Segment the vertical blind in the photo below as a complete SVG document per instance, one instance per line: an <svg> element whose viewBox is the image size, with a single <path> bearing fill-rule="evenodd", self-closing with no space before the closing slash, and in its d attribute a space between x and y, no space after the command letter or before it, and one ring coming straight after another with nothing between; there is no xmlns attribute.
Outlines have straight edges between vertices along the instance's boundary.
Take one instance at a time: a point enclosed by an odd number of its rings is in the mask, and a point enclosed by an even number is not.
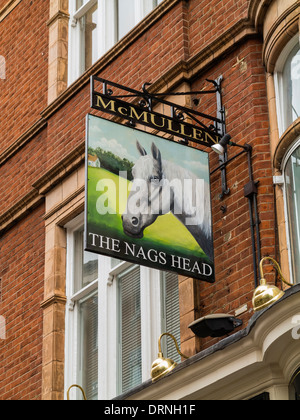
<svg viewBox="0 0 300 420"><path fill-rule="evenodd" d="M119 283L119 341L119 363L120 365L118 370L120 374L120 392L123 393L140 384L142 380L142 366L141 343L141 310L140 287L140 267L134 267L134 268L120 275L118 279Z"/></svg>
<svg viewBox="0 0 300 420"><path fill-rule="evenodd" d="M96 400L98 396L98 295L97 293L84 299L79 303L80 319L80 341L81 345L80 364L83 388L85 391L88 400Z"/></svg>
<svg viewBox="0 0 300 420"><path fill-rule="evenodd" d="M118 339L118 364L117 368L118 376L118 394L124 393L142 383L142 354L141 331L141 283L139 266L133 266L117 276L118 287L117 312L118 328L116 332ZM98 399L98 315L98 293L93 293L78 301L79 317L79 370L82 385L89 400ZM175 273L162 272L161 277L161 294L162 332L168 332L175 336L180 347L180 323L178 277ZM98 270L98 263L91 258L86 258L83 262L80 277L87 280L82 284L89 283L95 277ZM162 342L164 354L178 363L182 360L177 353L173 341L167 337ZM159 337L152 337L155 342ZM120 262L116 260L114 265Z"/></svg>
<svg viewBox="0 0 300 420"><path fill-rule="evenodd" d="M180 323L179 300L178 275L176 273L164 272L162 274L162 299L161 301L163 318L162 321L162 328L163 332L168 332L172 334L176 339L180 348ZM163 344L164 350L168 357L180 364L181 358L177 352L172 339L167 337L162 340L166 340Z"/></svg>

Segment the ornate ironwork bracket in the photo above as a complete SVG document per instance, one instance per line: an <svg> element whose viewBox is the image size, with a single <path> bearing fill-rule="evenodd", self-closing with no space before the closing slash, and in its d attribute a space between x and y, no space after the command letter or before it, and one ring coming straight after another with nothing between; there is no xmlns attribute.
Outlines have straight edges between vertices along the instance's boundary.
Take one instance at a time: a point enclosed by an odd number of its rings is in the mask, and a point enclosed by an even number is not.
<svg viewBox="0 0 300 420"><path fill-rule="evenodd" d="M91 76L91 107L98 110L115 115L128 121L127 124L133 127L138 123L169 134L173 135L182 139L181 143L187 145L191 142L207 146L217 143L226 131L225 126L225 113L222 104L221 86L222 76L215 80L205 79L212 84L212 89L190 92L175 92L153 93L148 90L151 83L144 83L141 92L95 76ZM164 97L189 95L193 96L208 95L216 95L217 106L218 108L216 117L198 111L194 109L185 107L166 100L165 101ZM163 112L159 113L153 109L158 105L162 105ZM199 106L199 99L194 98L193 102L195 106Z"/></svg>

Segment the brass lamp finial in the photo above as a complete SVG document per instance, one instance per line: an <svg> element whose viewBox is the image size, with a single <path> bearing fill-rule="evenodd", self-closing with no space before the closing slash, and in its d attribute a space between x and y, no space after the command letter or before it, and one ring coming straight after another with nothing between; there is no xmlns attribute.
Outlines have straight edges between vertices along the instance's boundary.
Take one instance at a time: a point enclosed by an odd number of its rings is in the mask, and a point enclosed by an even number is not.
<svg viewBox="0 0 300 420"><path fill-rule="evenodd" d="M285 280L281 271L281 269L277 261L270 257L265 257L261 259L259 269L260 267L260 286L258 286L254 292L253 298L252 300L254 312L259 311L271 305L284 296L284 292L275 286L268 285L264 277L263 268L263 263L265 260L269 260L273 262L275 266L282 281L289 286L294 286Z"/></svg>
<svg viewBox="0 0 300 420"><path fill-rule="evenodd" d="M161 348L161 340L163 336L168 336L172 338L175 344L176 348L177 351L180 356L186 359L188 359L188 357L181 353L176 340L174 336L172 334L168 333L164 333L160 335L158 342L159 353L158 354L158 359L155 360L152 365L151 372L151 377L153 382L159 379L174 369L177 365L177 363L172 360L168 358L164 358L163 355Z"/></svg>

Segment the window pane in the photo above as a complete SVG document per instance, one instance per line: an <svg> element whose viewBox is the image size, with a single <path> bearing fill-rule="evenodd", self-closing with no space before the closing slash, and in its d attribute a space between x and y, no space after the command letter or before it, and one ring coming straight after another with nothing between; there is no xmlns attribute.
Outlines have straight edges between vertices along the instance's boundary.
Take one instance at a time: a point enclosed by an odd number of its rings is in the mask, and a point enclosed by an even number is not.
<svg viewBox="0 0 300 420"><path fill-rule="evenodd" d="M145 16L151 12L157 5L158 4L157 0L143 0L143 4L144 8L143 13L144 11L144 16Z"/></svg>
<svg viewBox="0 0 300 420"><path fill-rule="evenodd" d="M284 130L295 121L300 115L300 54L299 46L297 45L293 50L290 55L284 67L283 74L283 94L287 95L285 103Z"/></svg>
<svg viewBox="0 0 300 420"><path fill-rule="evenodd" d="M76 0L76 10L78 10L81 6L82 8L83 3L84 4L83 0Z"/></svg>
<svg viewBox="0 0 300 420"><path fill-rule="evenodd" d="M127 391L138 385L142 382L141 347L141 312L140 289L140 268L136 267L119 276L118 280L119 290L119 338L120 342L119 349L119 368L118 370L121 375L119 392L122 393Z"/></svg>
<svg viewBox="0 0 300 420"><path fill-rule="evenodd" d="M76 0L76 10L80 9L83 5L87 4L89 0Z"/></svg>
<svg viewBox="0 0 300 420"><path fill-rule="evenodd" d="M88 252L85 251L83 257L83 264L82 283L82 287L84 287L92 282L97 279L98 275L98 259L97 255L92 253Z"/></svg>
<svg viewBox="0 0 300 420"><path fill-rule="evenodd" d="M286 166L285 177L286 193L288 217L289 231L292 265L294 282L300 283L300 147L294 151Z"/></svg>
<svg viewBox="0 0 300 420"><path fill-rule="evenodd" d="M118 0L118 39L120 39L128 33L135 25L135 0Z"/></svg>
<svg viewBox="0 0 300 420"><path fill-rule="evenodd" d="M180 323L179 300L178 275L175 273L166 272L162 272L161 277L162 275L162 298L161 302L162 310L162 332L168 332L172 334L176 339L180 348L181 341L180 332ZM165 337L162 344L165 352L168 358L170 358L179 364L181 361L181 356L177 353L176 348L172 339Z"/></svg>
<svg viewBox="0 0 300 420"><path fill-rule="evenodd" d="M83 231L79 231L75 233L75 293L81 289L89 284L98 278L98 256L95 254L89 252L83 251L84 247L84 235Z"/></svg>
<svg viewBox="0 0 300 420"><path fill-rule="evenodd" d="M83 58L83 71L87 70L97 59L98 44L97 29L97 20L98 2L92 7L91 7L87 13L80 19L82 35L82 40L81 40L83 55L82 60Z"/></svg>
<svg viewBox="0 0 300 420"><path fill-rule="evenodd" d="M300 115L300 51L299 48L296 54L292 59L291 64L291 97L293 116L293 121L299 117Z"/></svg>
<svg viewBox="0 0 300 420"><path fill-rule="evenodd" d="M82 385L88 400L96 400L98 397L98 294L95 294L83 300L79 304L80 328L80 344L81 348L80 361L80 366L82 382Z"/></svg>
<svg viewBox="0 0 300 420"><path fill-rule="evenodd" d="M111 268L113 268L120 264L122 261L122 260L114 258L111 258Z"/></svg>

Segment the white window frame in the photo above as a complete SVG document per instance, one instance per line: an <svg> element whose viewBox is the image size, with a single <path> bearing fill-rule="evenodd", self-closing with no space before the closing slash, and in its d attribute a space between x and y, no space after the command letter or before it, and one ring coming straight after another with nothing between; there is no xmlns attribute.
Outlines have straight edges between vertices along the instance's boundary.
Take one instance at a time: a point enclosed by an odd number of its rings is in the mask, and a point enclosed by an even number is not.
<svg viewBox="0 0 300 420"><path fill-rule="evenodd" d="M94 4L98 3L97 18L97 36L99 41L97 51L97 60L101 57L118 42L118 19L117 0L85 0L85 4L81 8L76 11L76 0L69 0L69 11L70 15L69 32L68 66L68 85L72 84L76 79L80 77L83 72L81 68L82 67L81 56L82 52L80 46L81 42L80 25L79 21L84 15ZM135 24L136 26L146 15L152 4L152 11L155 7L155 0L135 0L134 10ZM157 4L158 4L165 0L157 0Z"/></svg>
<svg viewBox="0 0 300 420"><path fill-rule="evenodd" d="M118 286L116 277L132 264L123 262L111 270L109 257L100 256L103 273L101 277L99 288L99 308L103 308L104 317L99 317L99 329L106 339L100 340L99 347L100 360L99 367L99 381L100 399L111 399L120 393L116 379L118 363L117 356L118 345L117 340L118 320L116 316L117 312L117 290ZM157 337L161 334L160 281L160 272L140 266L141 286L141 324L142 366L142 383L150 378L151 363L157 356L157 340L153 340L153 337Z"/></svg>
<svg viewBox="0 0 300 420"><path fill-rule="evenodd" d="M67 305L66 309L65 370L65 396L68 387L74 384L79 384L80 380L77 376L78 372L78 327L79 317L76 303L83 297L98 289L98 366L98 400L104 400L111 399L117 396L119 392L117 381L117 370L118 366L117 355L118 348L117 337L117 284L116 277L133 264L127 262L123 262L111 269L111 261L109 257L98 255L99 278L75 294L74 289L75 281L74 277L75 257L74 253L75 243L75 234L83 225L83 215L81 215L65 226L67 230L67 264L66 285ZM142 382L149 380L152 362L157 358L158 349L157 342L163 328L163 323L161 309L162 290L161 283L161 271L140 266L141 284L141 309L142 377ZM78 399L81 391L75 391Z"/></svg>
<svg viewBox="0 0 300 420"><path fill-rule="evenodd" d="M88 10L98 3L97 18L98 25L97 26L98 47L97 52L97 57L100 58L107 50L113 46L116 41L116 33L114 33L114 25L106 25L105 21L114 22L116 14L115 0L110 1L104 0L105 1L97 0L87 0L81 8L76 11L76 0L69 0L70 23L69 24L69 39L68 62L68 83L69 85L82 75L83 71L82 66L81 32L80 25L80 20ZM105 33L107 36L100 36ZM100 30L100 28L105 28L105 30Z"/></svg>
<svg viewBox="0 0 300 420"><path fill-rule="evenodd" d="M276 102L277 116L278 124L279 136L281 136L287 128L284 118L285 115L284 110L287 105L286 100L286 96L284 91L283 70L286 62L290 54L294 47L298 44L300 49L300 35L299 33L293 37L287 44L284 48L279 57L276 63L274 71L274 78L275 90Z"/></svg>

